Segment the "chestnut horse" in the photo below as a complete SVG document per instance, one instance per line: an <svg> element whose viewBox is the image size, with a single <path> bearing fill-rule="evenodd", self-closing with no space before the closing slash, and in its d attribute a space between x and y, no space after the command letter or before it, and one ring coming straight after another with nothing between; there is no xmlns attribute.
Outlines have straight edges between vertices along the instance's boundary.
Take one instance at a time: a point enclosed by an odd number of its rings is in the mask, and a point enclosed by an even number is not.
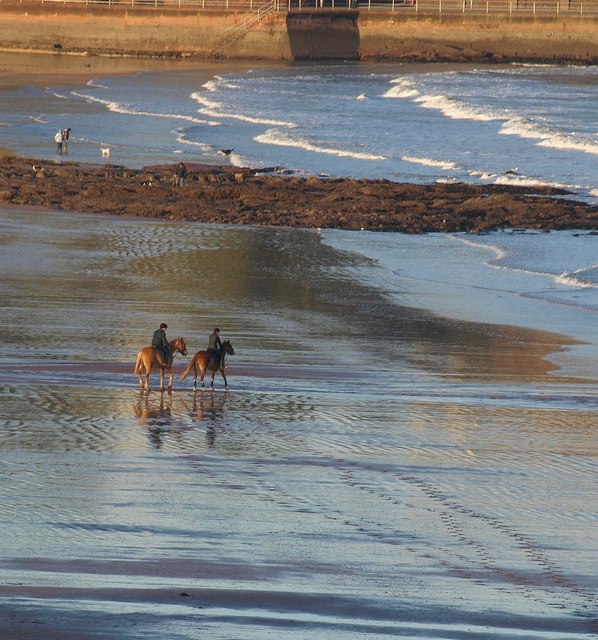
<svg viewBox="0 0 598 640"><path fill-rule="evenodd" d="M225 366L225 355L234 355L235 352L229 339L222 342L221 357L221 362L217 366L211 353L207 351L200 351L195 354L187 370L181 375L180 380L184 380L193 368L194 376L194 383L193 390L197 391L197 385L198 369L200 374L201 387L205 389L204 378L206 371L211 371L211 388L214 389L214 381L216 370L220 373L223 378L225 385L225 389L229 388L224 370Z"/></svg>
<svg viewBox="0 0 598 640"><path fill-rule="evenodd" d="M139 383L141 388L150 391L149 380L154 363L160 371L160 391L164 391L164 371L168 370L170 377L168 389L172 389L174 376L172 366L163 364L162 360L162 356L158 357L158 351L154 348L150 346L141 349L138 353L135 368L133 374L139 376ZM173 355L177 352L184 356L188 353L183 336L169 342L170 348ZM145 374L145 382L143 377Z"/></svg>

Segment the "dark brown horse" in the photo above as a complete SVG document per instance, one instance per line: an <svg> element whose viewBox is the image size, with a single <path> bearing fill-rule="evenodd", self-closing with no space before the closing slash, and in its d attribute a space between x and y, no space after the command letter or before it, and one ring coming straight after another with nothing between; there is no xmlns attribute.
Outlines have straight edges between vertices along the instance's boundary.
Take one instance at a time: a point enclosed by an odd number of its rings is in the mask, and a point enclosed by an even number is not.
<svg viewBox="0 0 598 640"><path fill-rule="evenodd" d="M207 370L211 372L211 388L214 389L214 383L215 373L218 371L223 378L225 385L225 389L229 389L225 372L225 359L226 355L234 355L235 352L229 339L222 342L221 357L220 363L216 364L213 354L207 351L200 351L195 354L187 370L181 375L180 380L184 380L190 373L192 369L194 373L194 383L193 390L197 391L197 379L199 370L202 390L205 388L204 379Z"/></svg>
<svg viewBox="0 0 598 640"><path fill-rule="evenodd" d="M167 370L170 376L168 390L172 389L174 376L172 366L164 364L161 353L160 356L155 348L150 346L142 348L138 353L135 368L133 374L139 376L139 383L141 388L149 392L150 391L149 380L154 363L160 370L160 391L164 391L164 371ZM184 339L180 337L169 342L170 348L173 355L177 352L184 356L188 354Z"/></svg>

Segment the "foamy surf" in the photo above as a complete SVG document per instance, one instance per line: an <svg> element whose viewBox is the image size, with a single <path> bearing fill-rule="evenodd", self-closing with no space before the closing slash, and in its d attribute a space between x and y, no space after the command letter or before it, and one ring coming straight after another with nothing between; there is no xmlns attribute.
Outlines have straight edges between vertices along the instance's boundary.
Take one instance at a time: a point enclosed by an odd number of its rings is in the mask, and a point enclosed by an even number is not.
<svg viewBox="0 0 598 640"><path fill-rule="evenodd" d="M239 113L229 112L225 109L224 104L209 99L197 92L192 94L191 98L201 105L200 112L203 114L222 119L230 119L255 124L271 126L290 127L297 126L293 122L255 116Z"/></svg>
<svg viewBox="0 0 598 640"><path fill-rule="evenodd" d="M209 92L214 92L219 91L223 89L239 89L240 85L230 82L225 78L217 74L212 80L208 81L201 86Z"/></svg>
<svg viewBox="0 0 598 640"><path fill-rule="evenodd" d="M413 98L419 96L420 92L416 89L413 81L402 79L396 79L390 82L396 85L386 91L383 95L384 98Z"/></svg>
<svg viewBox="0 0 598 640"><path fill-rule="evenodd" d="M451 161L446 161L436 160L428 158L423 158L411 156L403 156L402 159L406 162L408 162L436 168L440 168L444 170L458 170L458 165Z"/></svg>
<svg viewBox="0 0 598 640"><path fill-rule="evenodd" d="M595 155L598 155L598 143L592 140L577 139L574 135L556 131L552 131L546 127L537 125L527 120L517 118L515 119L510 119L503 124L499 133L503 135L513 135L521 138L537 140L538 147L539 146L568 151L568 150Z"/></svg>
<svg viewBox="0 0 598 640"><path fill-rule="evenodd" d="M533 186L552 187L562 189L567 189L572 188L571 185L541 179L529 176L528 177L519 175L507 174L494 177L494 184L521 186Z"/></svg>
<svg viewBox="0 0 598 640"><path fill-rule="evenodd" d="M111 112L127 115L148 117L165 119L182 120L188 122L209 126L218 126L220 123L184 114L176 113L166 113L147 111L133 108L122 103L80 93L74 91L73 94L88 101L104 105Z"/></svg>
<svg viewBox="0 0 598 640"><path fill-rule="evenodd" d="M259 135L254 138L255 141L265 145L270 145L300 149L316 153L357 159L370 161L379 160L384 160L386 156L380 155L321 146L300 138L294 138L276 130L270 130L263 134Z"/></svg>
<svg viewBox="0 0 598 640"><path fill-rule="evenodd" d="M572 272L565 272L556 277L555 281L560 284L563 284L568 286L584 288L593 288L598 289L598 264L586 268L582 268Z"/></svg>
<svg viewBox="0 0 598 640"><path fill-rule="evenodd" d="M446 118L455 119L468 120L482 122L504 119L504 116L472 105L469 105L462 101L450 98L444 95L421 95L415 98L415 102L420 103L423 108L440 111Z"/></svg>

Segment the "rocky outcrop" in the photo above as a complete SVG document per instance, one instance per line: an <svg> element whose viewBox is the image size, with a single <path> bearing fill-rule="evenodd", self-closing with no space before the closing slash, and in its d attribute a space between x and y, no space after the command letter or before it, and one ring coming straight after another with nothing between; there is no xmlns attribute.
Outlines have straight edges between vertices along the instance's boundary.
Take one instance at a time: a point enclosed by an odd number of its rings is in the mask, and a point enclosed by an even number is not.
<svg viewBox="0 0 598 640"><path fill-rule="evenodd" d="M104 214L214 223L353 229L422 233L438 231L479 233L496 229L513 228L546 230L557 229L575 229L598 230L598 208L568 198L566 191L544 187L535 188L492 185L446 184L417 185L397 183L384 180L325 179L287 175L282 172L188 164L189 176L183 187L174 187L174 165L161 165L135 170L113 165L84 165L43 161L14 157L0 158L0 203Z"/></svg>

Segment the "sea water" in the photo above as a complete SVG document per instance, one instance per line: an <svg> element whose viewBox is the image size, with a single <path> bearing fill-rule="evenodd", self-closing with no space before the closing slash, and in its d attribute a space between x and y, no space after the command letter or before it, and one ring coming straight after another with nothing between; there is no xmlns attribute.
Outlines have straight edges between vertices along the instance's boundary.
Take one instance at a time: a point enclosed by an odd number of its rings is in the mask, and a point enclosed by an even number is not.
<svg viewBox="0 0 598 640"><path fill-rule="evenodd" d="M375 273L365 275L364 280L384 283L397 299L413 307L426 309L450 318L541 329L571 336L582 342L581 346L569 346L565 352L551 356L560 364L562 373L575 373L582 376L596 377L598 296L598 239L595 233L579 231L539 232L524 232L511 230L490 233L475 237L465 234L429 234L425 237L361 232L356 235L333 231L326 232L324 239L336 248L355 251L372 259L377 267Z"/></svg>
<svg viewBox="0 0 598 640"><path fill-rule="evenodd" d="M413 182L454 181L527 185L542 184L560 186L594 202L598 195L598 70L594 67L507 64L498 66L478 65L346 64L300 64L217 75L208 82L198 82L195 72L150 73L93 80L80 88L27 88L4 93L0 109L2 144L37 157L54 157L53 132L68 125L72 130L69 159L101 162L100 147L110 148L109 162L138 167L143 165L180 160L276 168L307 174L376 178ZM230 155L219 154L220 149L234 149Z"/></svg>

